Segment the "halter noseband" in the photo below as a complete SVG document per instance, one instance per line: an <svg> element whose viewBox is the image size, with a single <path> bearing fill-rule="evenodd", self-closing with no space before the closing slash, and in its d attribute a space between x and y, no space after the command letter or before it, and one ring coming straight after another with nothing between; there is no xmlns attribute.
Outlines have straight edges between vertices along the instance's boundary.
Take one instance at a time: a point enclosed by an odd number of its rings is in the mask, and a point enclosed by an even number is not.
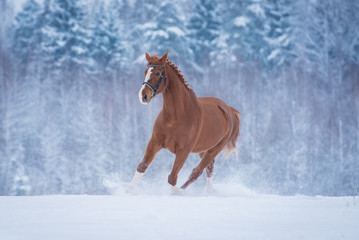
<svg viewBox="0 0 359 240"><path fill-rule="evenodd" d="M142 85L146 85L153 91L152 96L153 97L155 96L157 92L163 78L164 77L165 77L165 85L166 87L167 78L168 77L164 76L165 72L166 69L165 66L159 65L150 65L147 67L160 67L164 70L163 71L160 77L160 78L155 86L153 86L149 83L144 81Z"/></svg>

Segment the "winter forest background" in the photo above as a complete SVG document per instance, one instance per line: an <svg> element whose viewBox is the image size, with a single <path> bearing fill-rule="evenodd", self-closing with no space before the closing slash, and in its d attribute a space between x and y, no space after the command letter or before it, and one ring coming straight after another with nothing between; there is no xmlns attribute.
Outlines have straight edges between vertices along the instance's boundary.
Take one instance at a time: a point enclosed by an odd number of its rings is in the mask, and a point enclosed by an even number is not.
<svg viewBox="0 0 359 240"><path fill-rule="evenodd" d="M103 179L120 179L128 182L142 158L151 133L154 120L162 106L162 98L158 97L147 106L140 104L137 94L142 85L146 65L144 53L163 55L169 49L169 59L177 64L198 96L217 96L241 112L241 135L238 143L239 157L232 156L228 161L217 157L215 168L215 182L238 182L259 192L283 194L355 195L359 191L359 0L270 0L236 1L186 0L182 1L162 0L113 0L108 1L92 0L24 0L20 1L0 0L0 195L71 194L102 194L108 191L103 184ZM167 151L162 149L145 175L149 181L166 182L175 157ZM199 159L198 155L191 155L180 174L185 180ZM203 175L196 185L203 186Z"/></svg>

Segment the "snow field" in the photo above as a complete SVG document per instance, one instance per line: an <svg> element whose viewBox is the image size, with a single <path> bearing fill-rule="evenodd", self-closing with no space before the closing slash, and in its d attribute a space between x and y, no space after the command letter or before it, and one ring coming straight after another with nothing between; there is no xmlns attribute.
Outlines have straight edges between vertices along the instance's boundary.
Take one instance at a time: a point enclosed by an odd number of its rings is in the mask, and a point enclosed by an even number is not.
<svg viewBox="0 0 359 240"><path fill-rule="evenodd" d="M64 195L21 197L0 197L0 239L5 240L12 240L49 239L53 240L102 239L108 240L113 239L170 239L174 240L195 239L277 239L336 240L342 239L351 240L358 239L359 233L359 200L353 197L323 197L259 195L247 192L230 195L225 193L234 186L216 186L219 190L217 196L208 196L201 194L186 193L180 196L175 196L163 194L138 193L101 196L95 195Z"/></svg>

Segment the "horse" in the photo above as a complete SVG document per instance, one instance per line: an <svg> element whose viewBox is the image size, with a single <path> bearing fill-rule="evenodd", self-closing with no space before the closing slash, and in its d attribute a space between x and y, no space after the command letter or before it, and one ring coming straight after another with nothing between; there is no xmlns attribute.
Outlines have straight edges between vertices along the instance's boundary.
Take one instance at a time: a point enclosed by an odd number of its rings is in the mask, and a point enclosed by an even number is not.
<svg viewBox="0 0 359 240"><path fill-rule="evenodd" d="M159 151L164 148L176 155L173 166L168 178L168 182L170 185L173 193L178 193L177 180L178 174L190 153L198 153L201 159L200 163L194 168L188 179L181 187L183 191L202 174L204 169L206 169L207 178L206 183L206 190L213 190L212 181L215 157L224 149L225 156L229 156L233 151L237 152L236 143L239 136L239 129L240 125L239 112L234 108L229 106L220 99L212 97L197 97L194 91L189 86L184 77L175 64L168 60L169 51L160 58L156 55L150 56L146 51L145 55L148 63L145 72L145 79L139 92L139 99L142 104L148 104L156 96L162 93L163 99L163 106L155 121L152 134L147 146L144 156L126 190L130 192L140 180Z"/></svg>

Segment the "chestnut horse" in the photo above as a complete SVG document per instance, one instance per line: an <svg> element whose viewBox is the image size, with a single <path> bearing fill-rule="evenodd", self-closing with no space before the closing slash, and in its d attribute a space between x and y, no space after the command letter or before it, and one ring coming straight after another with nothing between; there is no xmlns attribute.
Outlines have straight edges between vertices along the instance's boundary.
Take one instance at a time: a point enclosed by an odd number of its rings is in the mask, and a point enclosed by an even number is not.
<svg viewBox="0 0 359 240"><path fill-rule="evenodd" d="M155 55L151 57L147 52L146 57L148 64L145 73L145 80L139 92L140 103L147 104L157 95L162 93L163 97L163 107L154 124L153 132L142 161L138 166L137 170L127 190L131 190L142 177L149 166L160 149L165 148L176 155L172 170L168 177L168 182L171 186L174 193L179 190L176 186L178 174L190 153L199 153L201 160L199 164L193 170L188 179L181 188L185 189L200 176L206 167L207 181L206 186L209 191L212 187L212 177L215 158L223 149L227 155L236 150L236 144L239 134L239 129L240 123L238 111L226 104L218 98L208 97L202 97L198 98L194 92L188 85L183 76L175 65L167 59L169 51L161 58Z"/></svg>

